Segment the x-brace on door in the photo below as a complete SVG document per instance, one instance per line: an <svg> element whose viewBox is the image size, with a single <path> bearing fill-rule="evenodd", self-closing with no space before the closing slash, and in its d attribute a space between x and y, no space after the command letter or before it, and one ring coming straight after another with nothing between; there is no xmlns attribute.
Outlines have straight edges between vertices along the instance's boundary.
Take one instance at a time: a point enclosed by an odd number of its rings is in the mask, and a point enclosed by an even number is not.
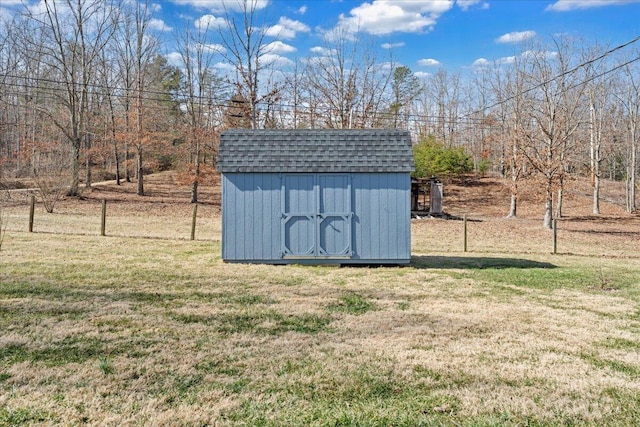
<svg viewBox="0 0 640 427"><path fill-rule="evenodd" d="M350 258L352 254L352 240L351 225L353 216L351 194L351 183L350 176L345 174L293 174L282 176L282 220L281 224L282 244L282 254L284 258Z"/></svg>

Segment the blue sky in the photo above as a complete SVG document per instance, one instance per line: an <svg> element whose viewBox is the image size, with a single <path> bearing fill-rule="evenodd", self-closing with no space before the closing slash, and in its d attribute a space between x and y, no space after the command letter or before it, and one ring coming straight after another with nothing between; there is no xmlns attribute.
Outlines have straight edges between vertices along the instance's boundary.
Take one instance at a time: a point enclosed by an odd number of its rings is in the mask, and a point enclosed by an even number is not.
<svg viewBox="0 0 640 427"><path fill-rule="evenodd" d="M640 0L368 0L252 0L259 2L260 14L265 24L280 34L277 54L292 60L309 56L326 44L323 37L327 30L340 27L354 34L369 36L379 52L381 61L392 49L394 60L418 73L432 73L441 66L452 72L462 71L484 61L493 61L514 55L523 44L534 38L548 38L562 33L583 39L587 42L615 46L640 35ZM174 0L159 2L160 7L156 14L166 33L186 25L195 25L196 20L208 14L208 19L221 19L224 15L223 2L229 11L238 0ZM268 43L276 39L267 37Z"/></svg>
<svg viewBox="0 0 640 427"><path fill-rule="evenodd" d="M615 46L640 35L640 0L354 0L248 0L257 2L261 21L269 30L265 42L275 42L271 53L279 59L276 63L285 68L295 60L318 54L326 43L324 37L330 29L340 28L352 35L370 39L378 52L378 58L383 63L391 52L396 63L408 66L416 73L434 73L440 66L452 72L463 72L484 61L493 61L512 56L527 42L536 38L546 39L559 34L567 34L587 42ZM224 22L225 10L232 11L239 0L175 0L151 1L154 11L153 32L163 41L162 52L175 59L175 33L183 31L186 26L195 29L198 23L207 22L214 25ZM0 17L10 17L26 0L0 0ZM26 1L32 7L37 7L43 0ZM224 69L223 59L220 55L218 67Z"/></svg>

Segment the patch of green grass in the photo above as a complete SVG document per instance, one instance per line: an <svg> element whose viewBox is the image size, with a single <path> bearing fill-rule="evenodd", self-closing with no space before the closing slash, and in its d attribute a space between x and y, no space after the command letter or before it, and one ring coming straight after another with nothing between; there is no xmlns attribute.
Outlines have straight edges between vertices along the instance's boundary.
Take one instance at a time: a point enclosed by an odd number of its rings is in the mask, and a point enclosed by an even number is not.
<svg viewBox="0 0 640 427"><path fill-rule="evenodd" d="M30 359L31 353L29 349L23 344L10 344L0 347L0 360L4 364L13 364L22 362Z"/></svg>
<svg viewBox="0 0 640 427"><path fill-rule="evenodd" d="M0 275L0 283L3 283L0 287L0 299L17 299L40 298L50 300L55 300L78 301L87 296L82 292L78 292L74 289L60 285L47 279L32 278L27 281L21 278L13 278L4 275ZM40 271L41 264L38 264L35 271Z"/></svg>
<svg viewBox="0 0 640 427"><path fill-rule="evenodd" d="M98 357L98 365L99 369L103 372L104 375L108 375L113 374L114 370L114 369L108 357L103 356Z"/></svg>
<svg viewBox="0 0 640 427"><path fill-rule="evenodd" d="M237 377L241 375L245 372L245 369L240 367L235 363L231 360L222 360L218 358L213 359L208 359L198 362L195 366L196 370L206 373L210 373L232 377Z"/></svg>
<svg viewBox="0 0 640 427"><path fill-rule="evenodd" d="M112 343L108 343L98 338L79 335L77 336L70 336L58 341L46 343L41 342L36 345L11 344L0 347L0 365L5 364L9 365L27 361L43 364L50 367L61 366L72 363L81 363L93 359L107 361L103 367L103 362L99 362L99 367L102 371L109 366L107 355L126 354L130 357L140 357L148 353L139 351L142 341L131 340ZM147 348L151 342L146 340Z"/></svg>
<svg viewBox="0 0 640 427"><path fill-rule="evenodd" d="M614 401L616 410L615 417L616 424L612 423L610 425L633 425L635 426L640 425L640 394L634 389L626 389L609 387L604 390L602 394L605 399Z"/></svg>
<svg viewBox="0 0 640 427"><path fill-rule="evenodd" d="M599 345L605 348L624 350L637 350L640 352L640 341L634 341L622 338L617 338L607 337L605 341L600 342Z"/></svg>
<svg viewBox="0 0 640 427"><path fill-rule="evenodd" d="M602 358L592 353L584 352L580 354L580 358L590 363L594 366L600 368L604 368L608 369L625 374L631 377L640 377L640 366L633 365L623 362L615 360Z"/></svg>
<svg viewBox="0 0 640 427"><path fill-rule="evenodd" d="M174 379L174 383L172 388L179 396L183 397L185 396L196 388L201 384L203 380L203 376L200 374L187 374L189 375L178 376Z"/></svg>
<svg viewBox="0 0 640 427"><path fill-rule="evenodd" d="M328 316L310 313L296 315L280 313L272 310L267 311L224 312L214 315L186 314L171 313L171 317L177 321L188 324L198 323L210 326L217 332L226 335L240 333L249 333L273 335L278 335L291 331L308 334L314 334L324 331L328 331L328 326L333 319Z"/></svg>
<svg viewBox="0 0 640 427"><path fill-rule="evenodd" d="M44 411L28 407L13 408L3 407L0 410L0 425L10 427L24 425L33 425L46 422L47 421L52 421L52 417Z"/></svg>
<svg viewBox="0 0 640 427"><path fill-rule="evenodd" d="M321 426L405 426L438 425L433 422L456 419L461 403L458 398L444 392L434 392L414 383L403 380L387 367L373 363L361 366L354 370L344 370L337 376L323 377L314 381L299 381L282 384L277 393L271 394L276 400L244 399L238 406L224 413L224 418L232 424L242 422L252 425L277 426L281 425L304 426L308 425ZM280 411L270 410L275 405Z"/></svg>
<svg viewBox="0 0 640 427"><path fill-rule="evenodd" d="M356 315L361 315L370 311L377 309L377 306L362 295L354 292L350 292L343 295L336 303L329 305L328 309L332 311Z"/></svg>
<svg viewBox="0 0 640 427"><path fill-rule="evenodd" d="M225 384L223 387L228 393L235 394L239 394L246 390L251 381L245 378L240 378Z"/></svg>
<svg viewBox="0 0 640 427"><path fill-rule="evenodd" d="M425 384L431 389L437 390L440 389L444 390L456 387L465 387L471 385L475 380L473 377L461 370L450 372L440 372L423 365L416 365L413 369L413 375L415 379ZM425 383L424 380L428 380Z"/></svg>
<svg viewBox="0 0 640 427"><path fill-rule="evenodd" d="M232 305L247 306L254 305L263 304L267 305L276 303L276 300L270 297L264 295L254 294L241 293L237 294L226 293L219 296L220 301L226 304Z"/></svg>
<svg viewBox="0 0 640 427"><path fill-rule="evenodd" d="M627 274L614 274L607 281L607 288L603 289L603 280L600 272L580 266L578 267L536 268L525 269L521 268L487 268L469 271L467 275L471 278L495 285L501 284L530 289L549 291L560 289L584 290L607 290L612 289L624 291L625 295L631 296L632 292L637 292L633 277Z"/></svg>
<svg viewBox="0 0 640 427"><path fill-rule="evenodd" d="M84 319L87 314L88 310L74 308L64 303L52 305L45 302L41 303L38 301L33 301L27 306L14 307L6 306L0 306L0 328L4 327L3 323L13 324L14 325L18 322L25 324L32 324L47 318L53 318L58 321L65 320L77 320Z"/></svg>
<svg viewBox="0 0 640 427"><path fill-rule="evenodd" d="M408 310L410 306L410 303L407 301L399 301L397 304L398 309L404 311Z"/></svg>

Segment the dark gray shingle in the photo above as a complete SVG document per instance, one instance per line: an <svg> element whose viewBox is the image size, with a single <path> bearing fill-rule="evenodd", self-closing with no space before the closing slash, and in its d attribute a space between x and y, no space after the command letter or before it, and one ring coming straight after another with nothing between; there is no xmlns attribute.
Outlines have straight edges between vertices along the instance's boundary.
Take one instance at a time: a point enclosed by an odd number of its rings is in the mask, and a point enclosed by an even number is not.
<svg viewBox="0 0 640 427"><path fill-rule="evenodd" d="M277 173L328 172L411 172L414 168L411 140L408 131L375 129L365 130L337 130L315 129L293 130L260 130L232 129L221 133L218 166L220 172L273 172Z"/></svg>

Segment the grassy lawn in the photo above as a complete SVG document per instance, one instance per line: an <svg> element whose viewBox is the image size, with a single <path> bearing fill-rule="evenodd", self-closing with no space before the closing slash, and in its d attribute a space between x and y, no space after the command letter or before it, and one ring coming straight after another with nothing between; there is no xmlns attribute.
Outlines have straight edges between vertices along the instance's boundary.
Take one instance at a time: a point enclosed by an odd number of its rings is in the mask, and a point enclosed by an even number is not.
<svg viewBox="0 0 640 427"><path fill-rule="evenodd" d="M594 256L575 247L556 257L547 253L548 238L521 250L492 246L492 251L455 252L456 243L435 253L428 250L443 234L428 232L432 224L414 224L414 247L419 248L409 268L347 268L224 264L220 259L219 240L140 239L131 237L34 233L8 229L0 255L0 425L241 425L254 426L585 425L640 425L640 260L631 256ZM460 227L442 221L441 227ZM471 232L482 233L479 225Z"/></svg>

